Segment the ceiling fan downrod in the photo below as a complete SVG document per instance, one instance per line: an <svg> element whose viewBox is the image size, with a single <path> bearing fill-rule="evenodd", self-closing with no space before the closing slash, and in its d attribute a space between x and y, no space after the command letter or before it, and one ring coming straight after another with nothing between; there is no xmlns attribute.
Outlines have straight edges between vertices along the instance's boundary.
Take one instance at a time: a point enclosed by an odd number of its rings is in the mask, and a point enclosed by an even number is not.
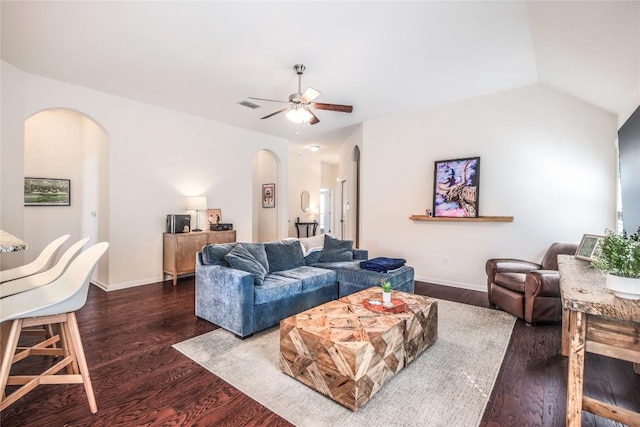
<svg viewBox="0 0 640 427"><path fill-rule="evenodd" d="M306 68L303 64L295 64L293 68L296 72L298 76L298 97L299 99L302 93L301 88L301 77L304 72Z"/></svg>

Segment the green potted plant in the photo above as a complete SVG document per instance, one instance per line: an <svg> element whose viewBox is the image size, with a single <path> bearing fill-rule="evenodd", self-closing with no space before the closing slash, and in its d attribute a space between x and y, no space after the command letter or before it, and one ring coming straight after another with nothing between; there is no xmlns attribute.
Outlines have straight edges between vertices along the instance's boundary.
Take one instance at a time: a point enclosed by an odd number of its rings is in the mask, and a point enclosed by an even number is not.
<svg viewBox="0 0 640 427"><path fill-rule="evenodd" d="M391 283L389 281L382 283L383 295L383 304L390 304L391 302L391 295L392 287Z"/></svg>
<svg viewBox="0 0 640 427"><path fill-rule="evenodd" d="M619 233L615 233L610 230L605 230L605 236L601 241L598 249L596 249L596 259L592 262L592 266L606 274L606 286L617 296L632 299L640 299L640 228L633 234L629 235L625 232Z"/></svg>

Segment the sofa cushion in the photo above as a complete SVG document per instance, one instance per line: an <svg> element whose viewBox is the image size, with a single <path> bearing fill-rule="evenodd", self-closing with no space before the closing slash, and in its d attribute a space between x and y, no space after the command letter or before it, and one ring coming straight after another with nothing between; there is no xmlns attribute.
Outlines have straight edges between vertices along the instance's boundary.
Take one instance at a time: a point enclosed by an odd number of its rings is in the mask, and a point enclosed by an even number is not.
<svg viewBox="0 0 640 427"><path fill-rule="evenodd" d="M228 267L231 265L226 261L225 257L236 245L236 243L226 243L224 244L211 244L205 245L202 249L202 263L209 265L220 265Z"/></svg>
<svg viewBox="0 0 640 427"><path fill-rule="evenodd" d="M254 285L263 285L264 279L267 273L267 271L263 265L256 259L244 244L238 244L225 256L225 260L229 263L232 268L253 274L254 278Z"/></svg>
<svg viewBox="0 0 640 427"><path fill-rule="evenodd" d="M314 251L305 256L305 264L309 266L319 262L321 252L319 251Z"/></svg>
<svg viewBox="0 0 640 427"><path fill-rule="evenodd" d="M335 271L337 275L336 279L339 283L339 288L340 296L342 296L368 288L380 286L385 282L390 282L393 289L398 289L407 292L414 293L414 279L415 273L413 268L406 265L393 271L386 273L382 273L361 269L359 260L351 262L319 263L314 266Z"/></svg>
<svg viewBox="0 0 640 427"><path fill-rule="evenodd" d="M265 249L263 243L241 243L241 245L245 246L248 250L260 264L264 267L267 272L269 271L269 267L268 260Z"/></svg>
<svg viewBox="0 0 640 427"><path fill-rule="evenodd" d="M306 265L300 243L294 240L288 240L290 241L274 242L270 242L264 243L265 250L269 266L269 273L287 270Z"/></svg>
<svg viewBox="0 0 640 427"><path fill-rule="evenodd" d="M526 275L525 273L497 273L495 276L495 283L513 291L524 293L524 287L525 283Z"/></svg>
<svg viewBox="0 0 640 427"><path fill-rule="evenodd" d="M328 235L325 235L325 239L324 246L320 254L319 262L338 262L353 261L353 241L336 239Z"/></svg>
<svg viewBox="0 0 640 427"><path fill-rule="evenodd" d="M313 290L332 284L336 282L336 275L335 271L326 269L307 266L303 266L274 273L272 275L285 277L300 280L302 283L302 292Z"/></svg>
<svg viewBox="0 0 640 427"><path fill-rule="evenodd" d="M273 301L281 300L302 292L302 282L299 280L274 274L270 274L265 277L263 286L256 286L254 289L254 304L257 305Z"/></svg>

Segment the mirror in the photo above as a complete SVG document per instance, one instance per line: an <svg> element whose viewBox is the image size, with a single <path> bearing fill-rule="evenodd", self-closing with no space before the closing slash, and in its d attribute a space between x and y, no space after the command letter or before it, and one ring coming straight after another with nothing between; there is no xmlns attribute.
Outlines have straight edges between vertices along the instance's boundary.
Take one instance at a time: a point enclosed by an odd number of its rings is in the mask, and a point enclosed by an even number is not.
<svg viewBox="0 0 640 427"><path fill-rule="evenodd" d="M301 208L303 212L305 212L309 211L309 209L310 195L308 191L303 191L301 194Z"/></svg>

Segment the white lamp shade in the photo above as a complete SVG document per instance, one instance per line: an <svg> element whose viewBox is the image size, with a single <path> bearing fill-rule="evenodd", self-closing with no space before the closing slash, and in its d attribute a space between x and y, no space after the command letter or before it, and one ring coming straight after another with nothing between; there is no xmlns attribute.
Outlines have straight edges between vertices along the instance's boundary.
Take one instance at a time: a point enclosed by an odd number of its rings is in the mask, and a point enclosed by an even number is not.
<svg viewBox="0 0 640 427"><path fill-rule="evenodd" d="M298 107L289 110L286 114L286 117L291 121L295 123L302 123L307 122L313 117L311 113L302 107Z"/></svg>
<svg viewBox="0 0 640 427"><path fill-rule="evenodd" d="M207 210L207 201L205 196L192 196L194 197L189 197L187 201L187 210L191 210L200 211Z"/></svg>

